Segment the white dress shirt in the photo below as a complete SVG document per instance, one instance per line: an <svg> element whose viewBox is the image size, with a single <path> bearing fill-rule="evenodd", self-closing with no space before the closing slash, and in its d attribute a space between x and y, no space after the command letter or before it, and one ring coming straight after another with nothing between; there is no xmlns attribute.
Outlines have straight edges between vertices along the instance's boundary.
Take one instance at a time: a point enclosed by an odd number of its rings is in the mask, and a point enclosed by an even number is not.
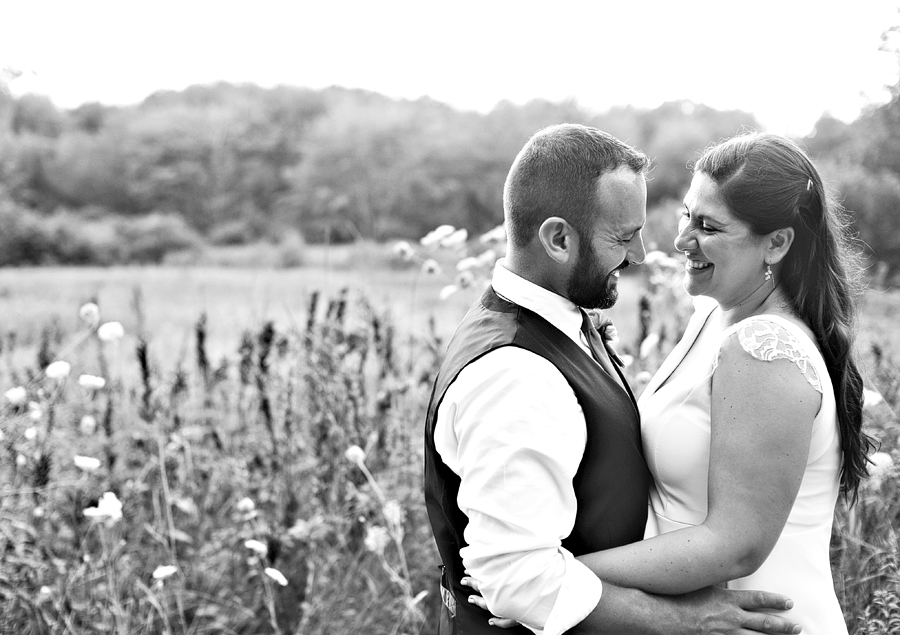
<svg viewBox="0 0 900 635"><path fill-rule="evenodd" d="M464 535L467 546L460 550L467 573L481 582L481 593L494 615L513 618L540 634L557 635L580 623L596 606L603 590L600 580L560 544L573 528L577 507L573 481L586 445L586 421L574 392L557 367L542 357L519 347L507 346L494 350L468 365L450 385L439 408L433 441L443 461L461 480L457 503L469 520ZM542 316L591 355L580 329L583 320L578 308L568 300L505 269L502 259L494 268L492 286L499 295Z"/></svg>

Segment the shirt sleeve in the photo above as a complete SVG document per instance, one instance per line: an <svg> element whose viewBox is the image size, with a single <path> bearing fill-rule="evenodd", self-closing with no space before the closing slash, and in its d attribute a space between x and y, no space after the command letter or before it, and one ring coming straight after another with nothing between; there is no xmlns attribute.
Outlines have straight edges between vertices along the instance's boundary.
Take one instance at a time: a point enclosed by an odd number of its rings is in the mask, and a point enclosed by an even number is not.
<svg viewBox="0 0 900 635"><path fill-rule="evenodd" d="M494 615L513 618L537 632L552 635L561 633L583 620L597 606L603 589L599 579L560 544L573 528L577 507L572 481L583 455L587 436L584 416L575 394L561 373L548 360L518 347L499 348L467 366L448 389L439 410L434 439L443 461L462 479L457 503L469 520L464 535L467 545L460 551L466 571L480 582L482 594Z"/></svg>

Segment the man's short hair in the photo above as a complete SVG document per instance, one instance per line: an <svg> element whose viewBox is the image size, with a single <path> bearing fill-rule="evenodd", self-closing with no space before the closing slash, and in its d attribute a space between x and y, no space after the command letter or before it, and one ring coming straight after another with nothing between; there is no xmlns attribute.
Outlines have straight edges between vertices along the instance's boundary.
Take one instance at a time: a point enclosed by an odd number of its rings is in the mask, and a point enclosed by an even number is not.
<svg viewBox="0 0 900 635"><path fill-rule="evenodd" d="M585 235L593 220L596 208L596 180L606 173L626 165L637 173L645 174L649 167L649 160L644 154L601 130L578 124L558 124L543 129L533 135L516 157L507 177L504 189L504 212L509 240L514 246L524 247L534 239L541 224L548 217L557 216L567 220L580 235Z"/></svg>

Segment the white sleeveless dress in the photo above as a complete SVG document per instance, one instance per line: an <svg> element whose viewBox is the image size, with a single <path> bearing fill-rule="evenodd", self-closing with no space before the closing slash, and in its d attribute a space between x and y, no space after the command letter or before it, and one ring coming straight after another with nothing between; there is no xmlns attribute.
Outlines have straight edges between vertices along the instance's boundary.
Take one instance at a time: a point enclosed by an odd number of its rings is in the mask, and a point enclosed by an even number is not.
<svg viewBox="0 0 900 635"><path fill-rule="evenodd" d="M847 630L833 587L829 556L829 547L835 505L838 497L841 454L833 387L823 360L815 344L799 326L777 315L756 315L717 333L713 325L700 335L716 304L698 297L697 308L682 339L650 381L639 400L645 456L654 479L646 537L702 523L707 515L707 483L709 466L711 381L716 365L720 345L727 336L737 331L743 348L760 360L790 358L822 396L822 405L814 421L806 470L795 502L782 533L769 557L755 574L727 583L730 589L757 589L781 593L794 600L794 609L783 614L801 624L804 635L846 635Z"/></svg>

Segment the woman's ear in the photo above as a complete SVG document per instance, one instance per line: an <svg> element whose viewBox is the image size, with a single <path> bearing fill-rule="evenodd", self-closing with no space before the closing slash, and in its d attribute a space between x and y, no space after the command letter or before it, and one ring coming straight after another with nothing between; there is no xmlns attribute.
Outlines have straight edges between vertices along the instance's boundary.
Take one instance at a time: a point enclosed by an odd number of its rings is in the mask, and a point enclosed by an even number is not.
<svg viewBox="0 0 900 635"><path fill-rule="evenodd" d="M538 237L547 255L557 263L563 264L574 258L578 245L577 234L566 220L559 217L549 217L543 221L538 231Z"/></svg>
<svg viewBox="0 0 900 635"><path fill-rule="evenodd" d="M771 264L775 264L779 262L786 256L789 251L794 239L795 233L793 227L787 227L771 232L767 238L767 259Z"/></svg>

